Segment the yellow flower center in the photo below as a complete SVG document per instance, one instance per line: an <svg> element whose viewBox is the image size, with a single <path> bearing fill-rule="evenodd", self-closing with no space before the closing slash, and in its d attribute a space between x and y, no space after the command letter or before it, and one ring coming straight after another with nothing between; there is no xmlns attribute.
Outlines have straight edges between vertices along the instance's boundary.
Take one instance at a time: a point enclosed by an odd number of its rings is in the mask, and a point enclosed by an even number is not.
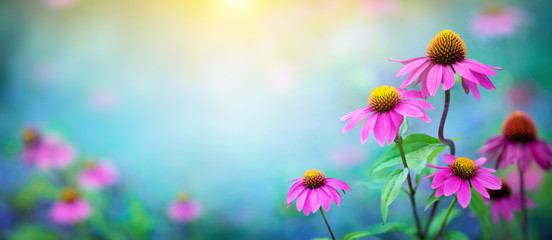
<svg viewBox="0 0 552 240"><path fill-rule="evenodd" d="M85 163L85 167L86 169L90 169L94 168L97 164L95 160L91 159L87 160Z"/></svg>
<svg viewBox="0 0 552 240"><path fill-rule="evenodd" d="M516 111L507 117L503 125L502 131L505 137L510 141L515 142L519 142L523 143L528 142L535 140L537 134L537 130L535 125L532 119L527 115L520 111Z"/></svg>
<svg viewBox="0 0 552 240"><path fill-rule="evenodd" d="M69 203L74 201L79 197L78 192L73 188L69 187L64 189L63 190L61 195L61 199L64 203L65 202Z"/></svg>
<svg viewBox="0 0 552 240"><path fill-rule="evenodd" d="M306 171L303 177L303 182L304 186L310 189L313 189L318 188L324 185L326 181L326 176L320 171L315 169L311 169L311 170Z"/></svg>
<svg viewBox="0 0 552 240"><path fill-rule="evenodd" d="M38 141L39 137L39 132L32 128L26 128L23 132L23 140L25 144L32 144Z"/></svg>
<svg viewBox="0 0 552 240"><path fill-rule="evenodd" d="M178 201L180 202L184 202L188 201L189 197L189 195L185 193L183 193L178 196Z"/></svg>
<svg viewBox="0 0 552 240"><path fill-rule="evenodd" d="M454 63L462 61L466 56L466 46L460 35L450 30L443 30L436 35L431 41L428 46L426 52L428 57L434 62L441 65L450 65Z"/></svg>
<svg viewBox="0 0 552 240"><path fill-rule="evenodd" d="M382 113L392 110L395 106L399 104L402 98L398 90L391 86L381 86L376 88L371 92L368 100L368 104L371 110L375 112Z"/></svg>
<svg viewBox="0 0 552 240"><path fill-rule="evenodd" d="M477 169L477 164L476 166L475 162L470 159L462 157L458 157L452 165L451 168L453 174L463 179L469 179L473 178L475 174Z"/></svg>

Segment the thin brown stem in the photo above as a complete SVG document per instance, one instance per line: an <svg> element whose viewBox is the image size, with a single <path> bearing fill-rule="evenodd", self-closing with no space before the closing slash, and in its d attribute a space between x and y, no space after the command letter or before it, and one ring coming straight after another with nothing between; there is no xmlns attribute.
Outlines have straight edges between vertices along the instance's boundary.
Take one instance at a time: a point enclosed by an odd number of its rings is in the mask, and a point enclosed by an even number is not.
<svg viewBox="0 0 552 240"><path fill-rule="evenodd" d="M412 208L415 221L416 222L417 234L420 239L424 239L424 234L422 231L420 220L417 212L415 200L415 191L413 187L411 178L409 169L408 171L407 180L409 187L410 192L408 194L411 201ZM408 165L406 159L404 151L402 144L402 137L398 137L395 142L400 152L404 168L408 169Z"/></svg>
<svg viewBox="0 0 552 240"><path fill-rule="evenodd" d="M325 216L324 211L322 208L323 207L320 207L320 211L322 216L329 231L333 240L335 240L335 238L330 226Z"/></svg>
<svg viewBox="0 0 552 240"><path fill-rule="evenodd" d="M520 165L520 163L518 160L518 164L520 183L520 190L521 200L522 220L521 224L522 230L522 235L524 240L528 239L528 223L527 208L525 200L525 196L524 181L523 172Z"/></svg>

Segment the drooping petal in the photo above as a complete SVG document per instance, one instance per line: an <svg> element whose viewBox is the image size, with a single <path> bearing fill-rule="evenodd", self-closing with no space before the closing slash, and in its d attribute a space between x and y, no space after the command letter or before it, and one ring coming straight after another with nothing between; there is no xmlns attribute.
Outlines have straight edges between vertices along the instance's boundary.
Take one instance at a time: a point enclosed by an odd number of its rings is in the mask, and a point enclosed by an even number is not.
<svg viewBox="0 0 552 240"><path fill-rule="evenodd" d="M473 186L484 198L489 199L490 197L489 193L487 191L481 183L476 178L472 178L470 181Z"/></svg>
<svg viewBox="0 0 552 240"><path fill-rule="evenodd" d="M442 81L443 74L441 73L443 72L442 68L444 68L439 64L435 64L431 69L428 74L426 85L429 92L431 96L435 95Z"/></svg>
<svg viewBox="0 0 552 240"><path fill-rule="evenodd" d="M321 199L319 197L319 193L317 192L321 191L323 191L318 188L311 190L310 196L309 198L310 206L312 213L315 213L320 207L321 203Z"/></svg>
<svg viewBox="0 0 552 240"><path fill-rule="evenodd" d="M444 90L448 90L452 88L454 86L455 80L454 71L449 67L447 66L442 68L443 74L443 78L442 76L443 81L443 85L442 89Z"/></svg>
<svg viewBox="0 0 552 240"><path fill-rule="evenodd" d="M297 182L291 187L286 197L287 208L288 206L288 209L290 205L293 201L304 189L304 187L301 182Z"/></svg>
<svg viewBox="0 0 552 240"><path fill-rule="evenodd" d="M424 164L427 166L438 169L449 169L449 167L447 166L438 166L431 164Z"/></svg>
<svg viewBox="0 0 552 240"><path fill-rule="evenodd" d="M435 193L435 197L437 198L443 195L444 194L443 191L443 187L439 187L441 188L437 188Z"/></svg>
<svg viewBox="0 0 552 240"><path fill-rule="evenodd" d="M417 90L401 90L399 89L400 94L403 99L406 98L422 98L421 92Z"/></svg>
<svg viewBox="0 0 552 240"><path fill-rule="evenodd" d="M478 166L483 165L487 160L485 157L482 157L473 162L477 165L475 166Z"/></svg>
<svg viewBox="0 0 552 240"><path fill-rule="evenodd" d="M421 120L428 123L431 123L432 121L424 110L420 107L416 106L416 108L417 108L424 114L420 117L417 117Z"/></svg>
<svg viewBox="0 0 552 240"><path fill-rule="evenodd" d="M326 193L323 189L319 188L318 189L318 197L320 201L321 205L325 211L329 211L331 204L331 199L330 195Z"/></svg>
<svg viewBox="0 0 552 240"><path fill-rule="evenodd" d="M307 194L305 202L302 209L303 213L307 216L310 214L312 207L311 209L311 204L310 199L312 196L312 191L313 190L309 189L310 190Z"/></svg>
<svg viewBox="0 0 552 240"><path fill-rule="evenodd" d="M337 207L338 206L340 205L339 193L334 189L328 186L322 186L321 189L326 192L327 195L330 196L331 199Z"/></svg>
<svg viewBox="0 0 552 240"><path fill-rule="evenodd" d="M347 114L339 118L339 120L343 121L348 120L355 116L361 112L365 111L367 107L363 108L362 108L355 110L354 111Z"/></svg>
<svg viewBox="0 0 552 240"><path fill-rule="evenodd" d="M459 204L464 208L465 208L468 206L471 199L471 190L470 185L467 180L461 180L461 183L457 193L457 196Z"/></svg>
<svg viewBox="0 0 552 240"><path fill-rule="evenodd" d="M496 190L501 189L502 185L502 184L501 180L497 177L489 173L483 172L477 172L474 178L478 180L485 188Z"/></svg>
<svg viewBox="0 0 552 240"><path fill-rule="evenodd" d="M497 171L494 169L482 167L479 167L478 166L477 171L482 172L493 173Z"/></svg>
<svg viewBox="0 0 552 240"><path fill-rule="evenodd" d="M388 124L383 116L384 115L381 115L377 117L374 128L373 129L374 135L378 144L383 147L383 146L385 142L386 133L385 131L387 128L387 124Z"/></svg>
<svg viewBox="0 0 552 240"><path fill-rule="evenodd" d="M350 130L359 123L367 116L371 113L371 111L369 107L367 107L362 110L364 111L359 112L355 115L349 120L344 128L341 133L343 134L349 131Z"/></svg>
<svg viewBox="0 0 552 240"><path fill-rule="evenodd" d="M299 181L303 179L301 178L298 178L294 179L288 182L288 184L295 181Z"/></svg>
<svg viewBox="0 0 552 240"><path fill-rule="evenodd" d="M505 139L504 136L500 135L498 136L496 136L489 139L484 143L483 147L478 150L478 152L482 154L486 154L493 149L502 146Z"/></svg>
<svg viewBox="0 0 552 240"><path fill-rule="evenodd" d="M494 85L486 75L475 72L472 72L472 73L478 80L481 86L487 89L492 90L496 90L496 88Z"/></svg>
<svg viewBox="0 0 552 240"><path fill-rule="evenodd" d="M304 191L303 191L298 195L296 203L297 210L300 211L302 210L304 206L308 196L311 190L307 188L305 188Z"/></svg>
<svg viewBox="0 0 552 240"><path fill-rule="evenodd" d="M418 58L414 58L406 60L402 60L388 59L390 61L399 62L405 65L417 60L425 58L428 58L426 57L416 57Z"/></svg>
<svg viewBox="0 0 552 240"><path fill-rule="evenodd" d="M474 77L470 69L468 69L465 65L460 62L455 62L457 63L453 63L454 70L461 76L466 79L472 83L477 84L479 84L479 82L475 76Z"/></svg>
<svg viewBox="0 0 552 240"><path fill-rule="evenodd" d="M536 163L544 170L549 171L551 167L552 163L550 161L550 155L546 153L546 148L542 148L542 144L538 142L533 142L528 144L527 143L526 147L529 147L530 150L532 155L535 160Z"/></svg>
<svg viewBox="0 0 552 240"><path fill-rule="evenodd" d="M429 103L423 100L419 99L403 99L402 102L417 106L422 107L426 109L433 110L435 110L435 108Z"/></svg>
<svg viewBox="0 0 552 240"><path fill-rule="evenodd" d="M459 188L462 180L458 177L455 176L451 177L443 183L443 188L444 194L445 196L449 196L453 194L458 191Z"/></svg>
<svg viewBox="0 0 552 240"><path fill-rule="evenodd" d="M397 105L394 109L396 112L404 116L411 117L421 117L424 115L422 111L417 107L411 104L410 104L402 102L401 103Z"/></svg>
<svg viewBox="0 0 552 240"><path fill-rule="evenodd" d="M495 76L498 74L488 66L479 62L475 60L468 59L464 59L463 61L462 59L462 63L471 70L479 73L491 76Z"/></svg>
<svg viewBox="0 0 552 240"><path fill-rule="evenodd" d="M425 64L430 60L426 58L420 58L422 59L418 59L406 64L403 68L402 67L396 75L396 77L399 77L404 75L415 70L421 66Z"/></svg>
<svg viewBox="0 0 552 240"><path fill-rule="evenodd" d="M463 87L464 85L470 90L465 93L469 93L469 91L471 91L473 95L478 101L481 100L481 97L478 89L476 84L472 82L468 81L463 77L462 78Z"/></svg>
<svg viewBox="0 0 552 240"><path fill-rule="evenodd" d="M391 145L398 134L399 128L401 126L395 126L395 121L392 115L392 114L396 112L393 111L388 112L383 114L386 119L387 124L388 122L387 127L388 127L386 131L387 133L386 140L387 138L387 144L390 145Z"/></svg>
<svg viewBox="0 0 552 240"><path fill-rule="evenodd" d="M332 178L328 178L327 177L326 184L330 186L338 189L350 191L351 189L349 185L342 181L338 179Z"/></svg>
<svg viewBox="0 0 552 240"><path fill-rule="evenodd" d="M369 116L363 125L361 131L360 136L362 144L363 144L366 142L374 128L376 121L377 118L379 114L377 113L373 113L373 114Z"/></svg>
<svg viewBox="0 0 552 240"><path fill-rule="evenodd" d="M412 71L407 77L403 83L401 84L400 88L403 89L407 87L414 82L414 80L420 76L422 72L426 70L427 68L431 63L430 61L426 61L417 68Z"/></svg>
<svg viewBox="0 0 552 240"><path fill-rule="evenodd" d="M435 174L432 182L431 187L433 189L437 188L442 187L443 183L449 179L450 178L451 178L452 171L449 169L445 169L439 171Z"/></svg>
<svg viewBox="0 0 552 240"><path fill-rule="evenodd" d="M444 154L443 157L444 160L447 165L451 165L455 162L457 157L453 156L455 155L448 154Z"/></svg>

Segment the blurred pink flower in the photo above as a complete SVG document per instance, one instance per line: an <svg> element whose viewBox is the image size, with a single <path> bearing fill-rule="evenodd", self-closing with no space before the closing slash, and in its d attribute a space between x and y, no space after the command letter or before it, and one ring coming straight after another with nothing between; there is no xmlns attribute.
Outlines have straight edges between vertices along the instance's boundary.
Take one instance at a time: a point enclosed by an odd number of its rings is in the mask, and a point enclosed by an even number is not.
<svg viewBox="0 0 552 240"><path fill-rule="evenodd" d="M334 149L331 154L330 156L330 160L336 165L341 166L351 166L356 165L362 162L365 156L363 149L362 149L356 145L352 145L348 146L343 146L339 148Z"/></svg>
<svg viewBox="0 0 552 240"><path fill-rule="evenodd" d="M118 175L115 167L111 164L107 162L88 162L85 168L80 173L78 177L78 181L80 186L84 188L93 189L100 189L109 186L113 184L117 181Z"/></svg>
<svg viewBox="0 0 552 240"><path fill-rule="evenodd" d="M108 90L99 90L97 91L92 93L89 99L89 105L91 109L98 111L105 111L110 110L116 107L117 103L117 99L115 94L112 92Z"/></svg>
<svg viewBox="0 0 552 240"><path fill-rule="evenodd" d="M488 7L474 17L472 24L473 30L476 35L482 38L492 38L496 37L513 35L517 27L528 22L528 15L526 12L519 8L511 6L502 6L494 5Z"/></svg>
<svg viewBox="0 0 552 240"><path fill-rule="evenodd" d="M501 135L493 137L487 140L484 145L479 151L482 154L487 154L490 159L496 158L495 167L499 167L504 168L509 165L513 165L519 163L522 170L524 171L529 168L532 159L540 167L548 172L552 164L550 160L552 156L552 147L545 141L537 138L537 128L532 118L526 114L520 111L516 111L509 115L504 122Z"/></svg>
<svg viewBox="0 0 552 240"><path fill-rule="evenodd" d="M51 7L54 8L62 8L72 5L70 4L74 4L77 0L45 0L46 4Z"/></svg>
<svg viewBox="0 0 552 240"><path fill-rule="evenodd" d="M365 12L367 15L372 16L377 16L388 15L397 12L399 5L397 1L395 0L362 0L360 4L360 6L361 10Z"/></svg>
<svg viewBox="0 0 552 240"><path fill-rule="evenodd" d="M412 90L405 91L400 89L396 89L391 86L380 86L372 91L368 100L368 106L354 111L338 119L343 121L348 120L347 125L342 129L342 134L349 131L363 120L367 118L362 127L360 137L363 144L367 141L372 131L379 145L383 147L386 139L389 146L395 140L405 116L418 118L430 124L431 120L422 108L430 109L434 109L430 104L425 101L411 98L421 98L420 91Z"/></svg>
<svg viewBox="0 0 552 240"><path fill-rule="evenodd" d="M424 178L425 179L433 177L431 188L436 189L435 197L439 197L442 195L449 196L457 192L457 200L463 208L467 207L471 199L471 189L470 184L485 198L490 198L489 194L486 189L501 189L502 181L497 177L491 174L497 170L481 167L486 161L486 158L480 158L475 161L467 158L454 156L449 154L444 154L444 161L449 166L437 166L430 164L426 164L427 166L441 170L438 171Z"/></svg>
<svg viewBox="0 0 552 240"><path fill-rule="evenodd" d="M199 218L202 212L201 206L193 200L189 199L188 194L183 194L179 196L178 200L170 205L167 210L168 215L173 221L178 222L189 222L198 218Z"/></svg>
<svg viewBox="0 0 552 240"><path fill-rule="evenodd" d="M65 225L70 225L82 221L86 219L90 216L92 209L88 202L85 200L80 198L75 190L71 188L67 188L63 190L61 200L53 204L50 209L49 214L51 220L58 224Z"/></svg>
<svg viewBox="0 0 552 240"><path fill-rule="evenodd" d="M296 182L291 187L286 198L287 207L289 207L293 201L297 198L296 205L298 211L303 211L307 217L311 212L315 214L322 205L325 211L329 211L332 200L336 206L339 206L343 201L342 197L336 189L341 189L345 195L345 190L350 191L351 189L346 183L340 180L332 178L327 178L321 171L313 169L305 172L304 177L291 180L290 182Z"/></svg>
<svg viewBox="0 0 552 240"><path fill-rule="evenodd" d="M75 155L75 151L73 147L61 141L57 138L52 136L42 136L36 129L30 128L25 129L23 134L24 142L24 147L22 157L24 162L38 166L41 169L48 169L53 168L60 169L65 167L74 160Z"/></svg>
<svg viewBox="0 0 552 240"><path fill-rule="evenodd" d="M494 222L497 223L499 222L499 217L502 216L505 220L509 222L512 220L513 212L521 210L521 194L512 192L512 187L506 179L502 184L502 188L497 190L489 190L490 199L484 199L486 202L491 204L491 214ZM535 203L531 201L528 197L524 197L528 208L535 208Z"/></svg>
<svg viewBox="0 0 552 240"><path fill-rule="evenodd" d="M517 108L529 105L532 102L534 94L534 90L530 84L529 85L525 83L523 84L517 84L511 87L507 95L508 99L508 103L510 107Z"/></svg>
<svg viewBox="0 0 552 240"><path fill-rule="evenodd" d="M524 178L524 189L527 191L535 190L539 189L543 181L543 174L542 170L541 170L536 167L531 167L523 173ZM519 172L515 169L511 169L505 174L505 179L509 185L513 189L520 189L520 181Z"/></svg>
<svg viewBox="0 0 552 240"><path fill-rule="evenodd" d="M423 99L435 95L441 83L443 83L442 90L450 90L455 84L455 72L461 76L463 87L467 95L471 91L474 96L479 101L481 97L478 89L478 85L490 90L497 89L486 75L493 76L497 75L493 69L501 70L503 68L486 65L474 60L467 59L467 49L465 44L460 35L450 30L443 30L432 39L427 48L427 56L415 58L407 60L389 60L399 62L405 65L395 76L398 77L409 74L399 88L403 89L414 83L417 77L418 81L414 85L414 87L421 82L421 91Z"/></svg>

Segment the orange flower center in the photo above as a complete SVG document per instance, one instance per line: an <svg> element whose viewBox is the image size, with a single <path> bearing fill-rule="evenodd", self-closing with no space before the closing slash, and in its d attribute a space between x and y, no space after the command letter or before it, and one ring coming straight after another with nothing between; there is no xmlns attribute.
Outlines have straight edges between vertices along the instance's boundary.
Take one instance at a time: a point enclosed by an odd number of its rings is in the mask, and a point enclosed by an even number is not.
<svg viewBox="0 0 552 240"><path fill-rule="evenodd" d="M389 111L399 104L402 98L398 90L391 86L381 86L374 89L370 94L368 101L369 106L372 111L380 113L384 113Z"/></svg>
<svg viewBox="0 0 552 240"><path fill-rule="evenodd" d="M517 111L508 116L503 125L502 131L504 135L509 141L516 142L523 142L521 143L530 142L535 140L537 134L537 130L535 125L532 119L527 115L520 111Z"/></svg>
<svg viewBox="0 0 552 240"><path fill-rule="evenodd" d="M427 48L426 52L431 61L441 65L450 65L457 62L464 60L467 54L466 50L466 46L460 35L450 30L443 30L436 35L430 42Z"/></svg>
<svg viewBox="0 0 552 240"><path fill-rule="evenodd" d="M26 145L32 144L38 141L39 139L39 132L32 128L26 128L23 132L23 140Z"/></svg>
<svg viewBox="0 0 552 240"><path fill-rule="evenodd" d="M475 162L468 158L460 157L455 160L451 167L453 174L463 179L469 179L473 178L475 174L477 169L477 164L476 166Z"/></svg>
<svg viewBox="0 0 552 240"><path fill-rule="evenodd" d="M320 171L315 169L311 169L311 170L306 171L303 177L303 183L306 188L313 189L318 188L324 185L326 181L326 176Z"/></svg>
<svg viewBox="0 0 552 240"><path fill-rule="evenodd" d="M77 191L73 188L68 187L68 188L63 189L61 196L61 200L64 202L69 203L74 202L79 196Z"/></svg>

